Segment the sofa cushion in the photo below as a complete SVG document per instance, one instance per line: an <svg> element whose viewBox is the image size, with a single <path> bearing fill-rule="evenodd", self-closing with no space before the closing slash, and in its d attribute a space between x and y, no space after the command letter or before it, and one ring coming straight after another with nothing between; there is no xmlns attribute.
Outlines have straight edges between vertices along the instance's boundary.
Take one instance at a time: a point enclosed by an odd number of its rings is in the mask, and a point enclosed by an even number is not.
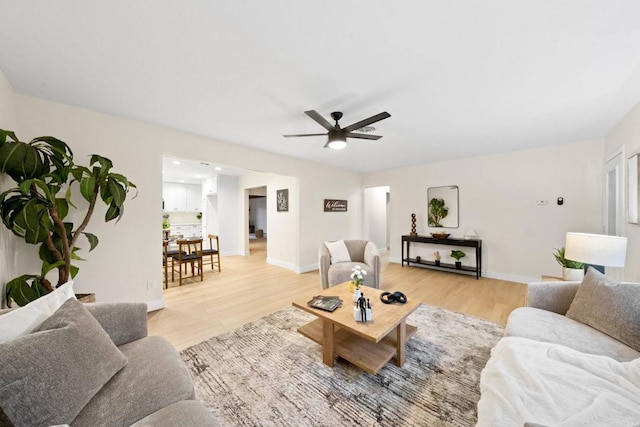
<svg viewBox="0 0 640 427"><path fill-rule="evenodd" d="M331 261L332 264L339 263L347 262L351 262L351 258L348 250L343 239L335 242L325 242L325 246L326 246L330 253Z"/></svg>
<svg viewBox="0 0 640 427"><path fill-rule="evenodd" d="M27 334L32 331L57 310L61 307L66 300L71 298L75 299L73 288L73 282L69 281L54 290L54 291L43 296L22 307L11 310L0 316L0 343L6 342Z"/></svg>
<svg viewBox="0 0 640 427"><path fill-rule="evenodd" d="M132 425L131 427L164 427L187 426L206 426L215 427L220 425L216 416L199 401L193 400L184 400L172 404L146 417Z"/></svg>
<svg viewBox="0 0 640 427"><path fill-rule="evenodd" d="M72 426L128 426L168 405L181 400L194 398L194 389L188 369L174 348L163 338L156 336L150 336L118 347L128 359L127 365L104 386L84 408L72 423Z"/></svg>
<svg viewBox="0 0 640 427"><path fill-rule="evenodd" d="M620 361L629 361L640 357L640 353L617 340L589 326L556 313L540 309L528 307L522 307L514 310L509 316L505 330L505 336L511 336L527 338L539 341L564 345L579 351L592 354L605 355Z"/></svg>
<svg viewBox="0 0 640 427"><path fill-rule="evenodd" d="M636 350L640 352L640 284L621 283L607 277L593 268L589 268L566 315L570 318L590 326L621 341Z"/></svg>
<svg viewBox="0 0 640 427"><path fill-rule="evenodd" d="M16 425L41 426L70 423L102 386L126 364L127 360L88 311L76 299L68 299L56 312L47 319L32 333L0 345L0 405L7 416Z"/></svg>

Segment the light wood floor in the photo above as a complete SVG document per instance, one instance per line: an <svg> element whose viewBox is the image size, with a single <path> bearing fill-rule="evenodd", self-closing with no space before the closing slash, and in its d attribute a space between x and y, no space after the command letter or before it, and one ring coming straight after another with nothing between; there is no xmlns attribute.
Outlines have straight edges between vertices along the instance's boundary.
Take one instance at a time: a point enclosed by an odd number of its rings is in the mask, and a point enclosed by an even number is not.
<svg viewBox="0 0 640 427"><path fill-rule="evenodd" d="M211 271L210 266L205 266L205 278L203 282L193 279L185 280L181 288L169 282L170 288L164 291L165 308L148 315L149 335L161 335L180 350L219 334L233 329L290 305L292 300L310 297L321 289L318 271L299 274L266 263L266 239L251 240L251 256L222 257L222 272ZM387 262L387 256L383 256L381 288L388 291L401 291L411 298L417 298L426 303L504 324L510 311L525 304L525 285L517 283L485 278L478 280L474 277L414 267L402 267L398 264Z"/></svg>

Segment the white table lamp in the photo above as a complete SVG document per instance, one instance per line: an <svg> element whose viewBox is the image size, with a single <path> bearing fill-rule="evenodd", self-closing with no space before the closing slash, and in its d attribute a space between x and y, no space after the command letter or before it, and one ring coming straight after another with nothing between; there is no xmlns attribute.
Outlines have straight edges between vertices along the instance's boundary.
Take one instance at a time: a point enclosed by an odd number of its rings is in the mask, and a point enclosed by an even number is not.
<svg viewBox="0 0 640 427"><path fill-rule="evenodd" d="M626 259L627 237L582 233L566 232L565 253L565 258L575 261L581 262L585 264L585 274L588 267L591 266L604 273L604 266L615 267L624 267Z"/></svg>

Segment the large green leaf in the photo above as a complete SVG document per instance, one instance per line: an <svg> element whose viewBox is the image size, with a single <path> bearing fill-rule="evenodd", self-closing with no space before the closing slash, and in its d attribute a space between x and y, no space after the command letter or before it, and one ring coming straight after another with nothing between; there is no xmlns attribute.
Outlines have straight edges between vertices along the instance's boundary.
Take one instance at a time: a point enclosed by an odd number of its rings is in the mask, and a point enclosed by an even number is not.
<svg viewBox="0 0 640 427"><path fill-rule="evenodd" d="M40 282L40 277L36 275L22 275L8 282L5 287L5 295L8 307L11 307L13 302L20 306L23 306L46 294L48 292Z"/></svg>
<svg viewBox="0 0 640 427"><path fill-rule="evenodd" d="M99 241L98 237L91 233L86 232L82 233L86 236L90 244L90 248L89 251L91 251L98 245Z"/></svg>
<svg viewBox="0 0 640 427"><path fill-rule="evenodd" d="M58 216L61 220L64 219L67 215L69 211L69 205L66 199L64 198L56 198L56 208L58 215Z"/></svg>
<svg viewBox="0 0 640 427"><path fill-rule="evenodd" d="M86 200L90 202L93 197L96 185L96 180L94 176L90 176L81 179L80 184L80 190L82 195Z"/></svg>
<svg viewBox="0 0 640 427"><path fill-rule="evenodd" d="M120 217L121 213L121 208L120 208L113 203L111 204L110 204L105 215L105 222L108 222L112 220Z"/></svg>
<svg viewBox="0 0 640 427"><path fill-rule="evenodd" d="M121 207L126 199L126 193L125 188L120 185L116 180L110 177L107 182L108 188L113 200L113 202L116 206Z"/></svg>

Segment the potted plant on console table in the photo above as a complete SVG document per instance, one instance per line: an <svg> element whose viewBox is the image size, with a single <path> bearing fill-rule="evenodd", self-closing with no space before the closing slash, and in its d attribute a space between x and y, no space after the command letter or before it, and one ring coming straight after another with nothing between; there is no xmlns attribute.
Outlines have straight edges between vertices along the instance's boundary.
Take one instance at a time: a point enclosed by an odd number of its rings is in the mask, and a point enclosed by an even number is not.
<svg viewBox="0 0 640 427"><path fill-rule="evenodd" d="M452 250L450 256L455 259L456 259L455 265L456 269L461 269L462 265L460 259L464 258L466 255L466 253L460 250Z"/></svg>
<svg viewBox="0 0 640 427"><path fill-rule="evenodd" d="M24 274L8 282L5 288L5 296L8 307L14 302L22 306L54 290L54 286L45 276L54 269L58 270L57 288L76 275L79 269L72 264L72 260L83 260L76 252L80 249L76 244L81 235L89 241L89 252L98 245L98 237L85 231L97 203L101 200L107 207L104 222L120 219L124 211L123 205L130 189L137 187L123 175L111 172L112 163L109 159L95 154L90 157L89 168L74 163L72 151L65 142L50 136L37 137L28 143L20 142L14 132L0 129L0 173L7 174L17 185L0 194L0 215L5 226L28 244L39 245L39 254L42 264L40 274ZM73 183L78 184L80 194L88 203L81 224L75 225L66 218L71 208L78 208L71 200Z"/></svg>

